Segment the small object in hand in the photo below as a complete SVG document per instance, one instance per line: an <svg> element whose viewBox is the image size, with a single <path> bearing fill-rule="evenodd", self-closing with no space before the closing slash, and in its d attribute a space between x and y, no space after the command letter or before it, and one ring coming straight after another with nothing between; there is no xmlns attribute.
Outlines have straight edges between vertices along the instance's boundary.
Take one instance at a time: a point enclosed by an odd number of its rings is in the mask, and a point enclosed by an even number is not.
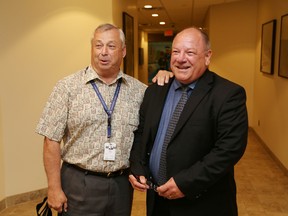
<svg viewBox="0 0 288 216"><path fill-rule="evenodd" d="M52 212L48 205L47 197L45 197L42 202L37 204L36 206L36 210L37 216L52 216Z"/></svg>

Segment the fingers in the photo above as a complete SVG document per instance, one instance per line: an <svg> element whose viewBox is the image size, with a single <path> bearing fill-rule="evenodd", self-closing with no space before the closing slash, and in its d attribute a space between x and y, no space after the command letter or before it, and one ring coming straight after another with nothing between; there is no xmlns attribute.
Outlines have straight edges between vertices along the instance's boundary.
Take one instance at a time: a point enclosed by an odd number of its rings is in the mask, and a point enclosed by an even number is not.
<svg viewBox="0 0 288 216"><path fill-rule="evenodd" d="M157 189L158 195L168 199L176 199L184 197L184 195L180 190L176 184L173 178L171 178L170 180L163 185L158 187Z"/></svg>
<svg viewBox="0 0 288 216"><path fill-rule="evenodd" d="M176 199L177 197L175 192L173 192L173 189L163 186L157 188L158 194L158 195L163 197L167 199Z"/></svg>
<svg viewBox="0 0 288 216"><path fill-rule="evenodd" d="M153 83L156 83L157 79L157 75L153 77L152 80ZM159 85L159 84L158 83L158 85Z"/></svg>
<svg viewBox="0 0 288 216"><path fill-rule="evenodd" d="M50 190L48 193L48 206L56 211L60 213L64 210L65 211L67 211L68 206L67 202L67 198L62 190L60 191L56 191Z"/></svg>
<svg viewBox="0 0 288 216"><path fill-rule="evenodd" d="M165 81L166 83L167 75L161 75L157 74L152 80L153 83L156 83L156 81L159 86L163 86L164 84ZM169 77L168 80L169 82Z"/></svg>
<svg viewBox="0 0 288 216"><path fill-rule="evenodd" d="M171 78L175 75L171 72L166 71L168 72L165 77L165 83L168 83L170 79Z"/></svg>
<svg viewBox="0 0 288 216"><path fill-rule="evenodd" d="M66 212L67 212L68 206L67 202L65 202L63 206L63 211Z"/></svg>
<svg viewBox="0 0 288 216"><path fill-rule="evenodd" d="M63 202L65 203L60 203L56 205L49 205L49 207L54 209L56 211L60 213L63 212L61 211L67 212L68 206L67 202Z"/></svg>
<svg viewBox="0 0 288 216"><path fill-rule="evenodd" d="M63 209L64 204L58 203L60 204L54 205L49 204L48 206L58 212L61 213ZM66 212L67 210L67 203L66 205Z"/></svg>
<svg viewBox="0 0 288 216"><path fill-rule="evenodd" d="M159 192L158 191L158 195L163 197L167 199L171 199L169 200L174 199L180 198L177 194L177 193L171 191L173 190L168 190L163 193Z"/></svg>
<svg viewBox="0 0 288 216"><path fill-rule="evenodd" d="M59 213L64 212L62 211L67 212L68 208L67 200L62 203L58 203L57 205L52 205L48 203L49 208L53 209Z"/></svg>
<svg viewBox="0 0 288 216"><path fill-rule="evenodd" d="M160 86L164 86L164 81L166 80L165 76L163 79L163 77L159 77L157 80L157 84ZM169 79L168 78L168 80L169 80Z"/></svg>
<svg viewBox="0 0 288 216"><path fill-rule="evenodd" d="M153 77L152 82L154 83L158 82L156 83L160 86L162 86L165 84L163 83L168 83L170 78L171 78L175 75L173 73L165 70L159 70L155 77Z"/></svg>
<svg viewBox="0 0 288 216"><path fill-rule="evenodd" d="M144 176L135 176L131 174L130 176L129 174L129 180L133 188L135 189L143 192L147 190L146 179Z"/></svg>
<svg viewBox="0 0 288 216"><path fill-rule="evenodd" d="M172 193L170 188L165 184L164 185L157 187L157 189L158 195L163 197L168 198L171 194Z"/></svg>

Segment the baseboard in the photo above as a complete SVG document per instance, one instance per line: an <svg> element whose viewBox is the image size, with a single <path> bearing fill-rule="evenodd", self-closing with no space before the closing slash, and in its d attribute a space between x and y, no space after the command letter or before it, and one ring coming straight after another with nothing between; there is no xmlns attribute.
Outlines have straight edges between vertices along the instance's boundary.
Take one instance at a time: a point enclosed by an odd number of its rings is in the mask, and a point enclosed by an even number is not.
<svg viewBox="0 0 288 216"><path fill-rule="evenodd" d="M9 207L22 203L35 200L36 199L44 197L47 195L47 188L43 189L42 189L29 192L15 195L7 197L1 201L0 202L0 212Z"/></svg>
<svg viewBox="0 0 288 216"><path fill-rule="evenodd" d="M256 132L253 128L249 128L255 135L259 142L264 148L266 151L271 157L284 173L284 174L288 176L288 170L282 163L274 154L266 144Z"/></svg>
<svg viewBox="0 0 288 216"><path fill-rule="evenodd" d="M0 201L0 212L4 210L6 208L6 204L5 199L4 199Z"/></svg>

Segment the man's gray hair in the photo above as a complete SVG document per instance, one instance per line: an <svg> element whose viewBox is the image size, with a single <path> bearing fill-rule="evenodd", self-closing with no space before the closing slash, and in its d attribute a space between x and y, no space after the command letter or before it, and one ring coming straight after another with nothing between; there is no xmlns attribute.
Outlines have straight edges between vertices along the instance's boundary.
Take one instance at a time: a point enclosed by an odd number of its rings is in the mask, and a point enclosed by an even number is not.
<svg viewBox="0 0 288 216"><path fill-rule="evenodd" d="M95 33L98 32L104 32L110 30L115 29L119 31L120 39L122 43L122 47L123 49L126 45L125 40L125 35L122 29L119 28L112 24L107 23L105 24L99 25L94 31L94 33L91 40L92 42Z"/></svg>

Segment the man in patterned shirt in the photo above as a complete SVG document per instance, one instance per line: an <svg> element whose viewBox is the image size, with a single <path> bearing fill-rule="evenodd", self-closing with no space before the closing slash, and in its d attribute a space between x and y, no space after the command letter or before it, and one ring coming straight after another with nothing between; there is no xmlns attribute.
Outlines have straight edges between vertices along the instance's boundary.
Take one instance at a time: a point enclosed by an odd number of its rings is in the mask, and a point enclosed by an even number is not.
<svg viewBox="0 0 288 216"><path fill-rule="evenodd" d="M91 65L59 81L54 88L49 98L36 129L37 133L44 136L44 165L48 181L48 202L49 206L64 215L75 216L85 215L126 216L130 215L133 195L133 190L128 180L129 156L134 136L133 131L138 127L138 112L146 87L143 83L123 73L119 68L126 54L125 37L122 30L110 24L104 24L96 28L91 43ZM167 73L158 79L168 78ZM63 146L60 145L63 140ZM61 159L63 162L61 167Z"/></svg>

